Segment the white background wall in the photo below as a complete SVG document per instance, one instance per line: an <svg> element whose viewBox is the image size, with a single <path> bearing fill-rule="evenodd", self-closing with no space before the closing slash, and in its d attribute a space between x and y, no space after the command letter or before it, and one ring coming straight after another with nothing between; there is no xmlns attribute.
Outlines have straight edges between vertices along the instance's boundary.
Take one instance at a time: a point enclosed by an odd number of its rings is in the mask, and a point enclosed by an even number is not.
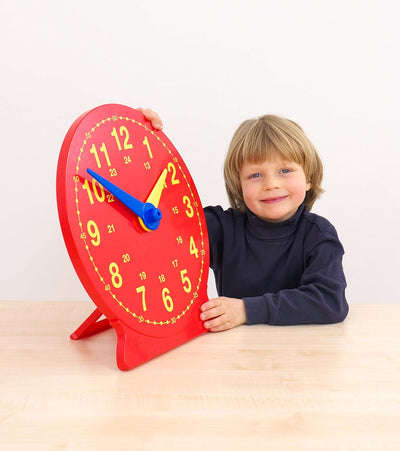
<svg viewBox="0 0 400 451"><path fill-rule="evenodd" d="M281 114L301 124L321 153L325 166L325 194L313 210L330 219L337 228L346 250L345 265L348 281L349 302L398 302L400 205L399 197L400 41L398 2L386 0L307 1L295 0L203 0L195 2L187 0L118 0L108 1L0 0L1 91L0 104L1 199L0 204L0 300L79 300L88 298L75 274L65 249L58 222L55 185L57 158L64 135L71 124L82 112L104 103L120 103L132 106L151 106L162 114L167 134L181 153L190 169L204 204L227 204L222 177L222 163L232 134L242 120L266 113Z"/></svg>

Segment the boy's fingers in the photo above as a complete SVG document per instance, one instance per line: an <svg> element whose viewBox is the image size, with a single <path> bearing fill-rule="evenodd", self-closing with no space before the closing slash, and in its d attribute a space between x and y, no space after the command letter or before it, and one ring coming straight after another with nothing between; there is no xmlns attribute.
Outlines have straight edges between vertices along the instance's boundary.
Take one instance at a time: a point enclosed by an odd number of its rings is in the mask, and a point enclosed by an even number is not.
<svg viewBox="0 0 400 451"><path fill-rule="evenodd" d="M203 312L211 309L220 305L220 302L217 302L217 299L211 299L203 304L202 303L201 309Z"/></svg>
<svg viewBox="0 0 400 451"><path fill-rule="evenodd" d="M148 120L152 123L153 127L157 129L161 129L163 128L163 124L159 115L153 110L149 108L145 108L140 107L136 108L136 109L142 113L146 118Z"/></svg>
<svg viewBox="0 0 400 451"><path fill-rule="evenodd" d="M211 318L215 318L223 314L224 312L220 305L217 305L217 306L207 309L200 314L200 318L203 320L209 319Z"/></svg>
<svg viewBox="0 0 400 451"><path fill-rule="evenodd" d="M223 328L226 322L226 315L221 315L211 320L205 322L204 325L207 329L213 330Z"/></svg>

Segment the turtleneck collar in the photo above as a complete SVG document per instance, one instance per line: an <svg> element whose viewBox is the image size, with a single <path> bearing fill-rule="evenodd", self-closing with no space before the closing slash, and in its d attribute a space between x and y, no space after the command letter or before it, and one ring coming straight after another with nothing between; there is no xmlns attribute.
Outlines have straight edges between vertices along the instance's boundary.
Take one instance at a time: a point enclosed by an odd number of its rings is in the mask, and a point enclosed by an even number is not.
<svg viewBox="0 0 400 451"><path fill-rule="evenodd" d="M247 217L248 221L248 227L251 232L260 238L267 239L274 239L281 238L289 236L294 233L297 227L299 220L303 213L305 208L305 203L303 202L298 209L294 216L293 216L287 220L279 222L269 222L262 219L258 217L248 209L246 208Z"/></svg>

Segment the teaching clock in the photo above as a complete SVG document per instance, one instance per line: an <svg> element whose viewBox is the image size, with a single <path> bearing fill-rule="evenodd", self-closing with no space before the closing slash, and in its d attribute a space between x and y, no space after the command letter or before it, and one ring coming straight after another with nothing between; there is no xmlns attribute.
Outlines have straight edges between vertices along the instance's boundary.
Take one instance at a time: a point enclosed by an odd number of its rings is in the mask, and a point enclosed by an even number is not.
<svg viewBox="0 0 400 451"><path fill-rule="evenodd" d="M61 228L70 258L82 284L97 307L93 313L71 337L76 339L112 326L117 334L117 365L123 370L132 368L205 332L204 326L199 318L201 304L207 300L207 287L209 260L207 228L201 203L194 182L181 156L163 132L154 129L141 112L122 105L111 104L98 107L82 115L73 123L64 140L60 153L57 172L57 202ZM97 322L102 314L107 318Z"/></svg>

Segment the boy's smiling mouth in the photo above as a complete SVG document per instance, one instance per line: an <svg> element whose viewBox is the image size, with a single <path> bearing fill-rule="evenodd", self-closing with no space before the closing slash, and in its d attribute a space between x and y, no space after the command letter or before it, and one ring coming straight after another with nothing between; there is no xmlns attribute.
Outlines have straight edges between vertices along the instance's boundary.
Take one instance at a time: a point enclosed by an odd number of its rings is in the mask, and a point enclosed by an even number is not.
<svg viewBox="0 0 400 451"><path fill-rule="evenodd" d="M288 196L286 195L282 195L284 196L278 196L267 198L262 200L263 203L271 204L279 202L285 200Z"/></svg>

